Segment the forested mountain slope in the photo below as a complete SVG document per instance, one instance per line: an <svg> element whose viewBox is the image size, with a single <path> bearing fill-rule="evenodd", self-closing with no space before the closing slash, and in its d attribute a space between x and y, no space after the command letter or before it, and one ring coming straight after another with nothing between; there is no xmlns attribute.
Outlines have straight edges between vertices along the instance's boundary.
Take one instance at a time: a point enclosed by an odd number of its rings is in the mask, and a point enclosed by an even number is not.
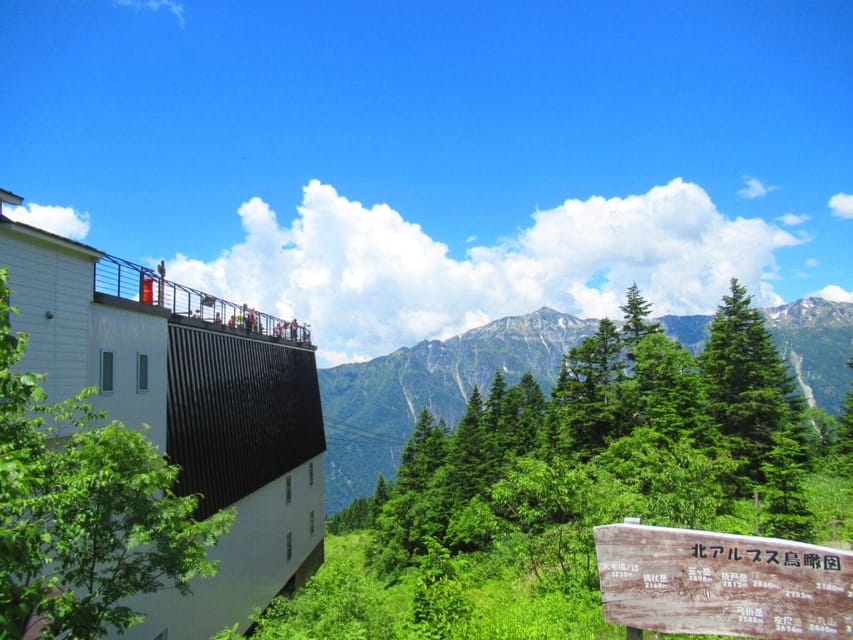
<svg viewBox="0 0 853 640"><path fill-rule="evenodd" d="M326 462L327 510L331 515L357 497L372 494L379 474L392 479L403 448L411 433L423 407L454 428L463 414L474 386L486 391L497 369L502 372L508 384L516 384L524 373L529 371L547 394L557 378L563 355L598 329L599 319L580 319L545 307L531 314L501 319L445 341L426 341L365 363L343 365L318 371L329 447ZM780 354L790 363L807 398L830 414L838 414L852 376L845 364L853 349L853 305L810 298L762 311ZM697 355L703 348L711 316L666 316L658 318L667 333Z"/></svg>

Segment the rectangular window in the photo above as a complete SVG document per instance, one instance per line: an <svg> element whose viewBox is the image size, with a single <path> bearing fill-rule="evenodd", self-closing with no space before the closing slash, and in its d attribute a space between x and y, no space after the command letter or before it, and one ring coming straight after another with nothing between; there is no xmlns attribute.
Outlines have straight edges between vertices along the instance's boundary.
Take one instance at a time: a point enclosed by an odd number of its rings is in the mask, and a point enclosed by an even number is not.
<svg viewBox="0 0 853 640"><path fill-rule="evenodd" d="M101 351L100 387L101 393L112 393L114 390L114 353L111 351Z"/></svg>
<svg viewBox="0 0 853 640"><path fill-rule="evenodd" d="M292 479L290 475L286 476L286 504L290 504L292 500Z"/></svg>
<svg viewBox="0 0 853 640"><path fill-rule="evenodd" d="M137 356L137 392L143 392L148 391L148 355L140 353Z"/></svg>
<svg viewBox="0 0 853 640"><path fill-rule="evenodd" d="M309 462L309 486L313 486L314 484L314 464L313 462Z"/></svg>
<svg viewBox="0 0 853 640"><path fill-rule="evenodd" d="M293 543L293 536L292 532L288 532L286 539L286 556L288 562L292 559Z"/></svg>
<svg viewBox="0 0 853 640"><path fill-rule="evenodd" d="M312 537L315 531L315 512L311 511L309 515L309 530Z"/></svg>

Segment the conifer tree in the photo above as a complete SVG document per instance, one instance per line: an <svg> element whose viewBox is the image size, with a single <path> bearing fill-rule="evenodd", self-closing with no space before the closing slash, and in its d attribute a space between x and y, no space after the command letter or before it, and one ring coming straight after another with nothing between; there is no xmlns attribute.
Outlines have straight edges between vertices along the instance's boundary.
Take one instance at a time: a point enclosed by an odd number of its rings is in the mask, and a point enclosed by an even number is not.
<svg viewBox="0 0 853 640"><path fill-rule="evenodd" d="M846 394L843 411L840 417L839 423L838 440L836 446L837 453L853 468L853 384ZM847 362L849 368L853 369L853 355Z"/></svg>
<svg viewBox="0 0 853 640"><path fill-rule="evenodd" d="M751 305L752 298L734 277L731 282L731 294L725 296L710 325L710 337L699 360L709 399L709 413L724 435L731 439L734 456L742 462L741 491L749 493L749 482L763 482L765 478L762 462L773 446L774 435L788 425L797 423L803 406L802 397L796 394L796 387L765 326L760 311Z"/></svg>
<svg viewBox="0 0 853 640"><path fill-rule="evenodd" d="M660 333L653 333L642 337L635 347L634 373L631 385L635 391L635 400L631 409L633 421L637 424L644 424L674 441L687 436L704 447L714 444L714 439L706 412L706 395L695 358L681 345Z"/></svg>
<svg viewBox="0 0 853 640"><path fill-rule="evenodd" d="M545 460L550 460L557 452L561 439L568 439L568 435L560 433L562 420L561 415L564 411L563 407L569 396L569 388L571 381L571 376L568 364L568 354L562 357L556 382L550 391L550 399L547 403L543 426L538 434L537 443L539 457Z"/></svg>
<svg viewBox="0 0 853 640"><path fill-rule="evenodd" d="M503 401L507 391L507 387L505 379L500 369L496 370L492 381L488 398L485 405L485 413L484 417L486 426L490 433L496 434L500 428L502 412L504 408Z"/></svg>
<svg viewBox="0 0 853 640"><path fill-rule="evenodd" d="M498 448L510 456L520 456L525 455L533 451L537 443L539 431L543 428L547 406L543 392L533 376L530 372L525 372L517 385L510 387L507 391L504 398L504 406L501 417L502 425L499 431L504 439L498 442Z"/></svg>
<svg viewBox="0 0 853 640"><path fill-rule="evenodd" d="M773 445L761 466L765 479L765 484L760 488L764 498L764 515L761 534L769 536L797 540L804 542L813 542L813 516L809 511L803 487L805 476L801 455L801 446L798 440L792 436L793 428L786 428L772 434Z"/></svg>
<svg viewBox="0 0 853 640"><path fill-rule="evenodd" d="M449 455L448 488L455 509L465 504L475 495L486 495L489 485L489 480L493 472L489 467L493 462L491 436L485 427L485 413L479 389L475 386L469 399L466 410L451 440L451 449Z"/></svg>
<svg viewBox="0 0 853 640"><path fill-rule="evenodd" d="M633 349L644 335L663 332L659 322L648 322L647 319L651 314L652 305L643 298L635 281L626 291L626 303L620 307L624 314L625 323L621 330L623 343L629 349L628 358L633 360Z"/></svg>
<svg viewBox="0 0 853 640"><path fill-rule="evenodd" d="M421 412L412 435L407 443L402 455L401 464L397 472L397 485L401 491L422 491L435 471L446 462L447 448L447 435L443 423L437 424L433 414L425 407Z"/></svg>
<svg viewBox="0 0 853 640"><path fill-rule="evenodd" d="M562 434L560 446L567 453L572 451L585 460L601 450L610 438L622 435L619 400L619 384L624 378L624 362L621 357L621 341L615 325L610 319L602 319L596 334L587 338L578 346L571 349L566 362L570 377L565 396L565 401L560 411Z"/></svg>

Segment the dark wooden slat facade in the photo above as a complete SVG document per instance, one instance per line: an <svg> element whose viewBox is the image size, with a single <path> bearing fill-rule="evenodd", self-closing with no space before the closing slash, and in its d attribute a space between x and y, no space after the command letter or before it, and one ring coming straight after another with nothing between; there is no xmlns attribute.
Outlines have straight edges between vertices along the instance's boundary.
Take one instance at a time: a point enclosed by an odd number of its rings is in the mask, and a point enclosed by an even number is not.
<svg viewBox="0 0 853 640"><path fill-rule="evenodd" d="M183 467L175 493L180 495L199 494L204 495L197 516L203 518L235 502L321 453L326 447L314 349L296 347L292 344L263 337L251 338L235 332L213 331L183 323L169 322L167 429L167 451L171 462Z"/></svg>

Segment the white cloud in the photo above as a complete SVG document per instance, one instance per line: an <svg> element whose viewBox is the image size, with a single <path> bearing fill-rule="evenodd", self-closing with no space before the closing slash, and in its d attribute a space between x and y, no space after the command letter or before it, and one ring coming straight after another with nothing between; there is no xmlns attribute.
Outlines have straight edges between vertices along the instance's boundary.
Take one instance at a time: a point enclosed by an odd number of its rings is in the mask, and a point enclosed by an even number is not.
<svg viewBox="0 0 853 640"><path fill-rule="evenodd" d="M778 186L773 186L765 185L758 179L745 175L743 178L746 185L737 192L739 197L747 199L753 199L765 196L770 192L778 189Z"/></svg>
<svg viewBox="0 0 853 640"><path fill-rule="evenodd" d="M790 213L777 217L776 220L787 226L796 226L802 224L807 221L811 219L809 215L799 215Z"/></svg>
<svg viewBox="0 0 853 640"><path fill-rule="evenodd" d="M844 193L838 193L830 198L828 205L832 210L834 216L847 219L853 218L853 195Z"/></svg>
<svg viewBox="0 0 853 640"><path fill-rule="evenodd" d="M820 263L817 259L813 258L808 258L805 262L805 266L809 268L814 268L819 267Z"/></svg>
<svg viewBox="0 0 853 640"><path fill-rule="evenodd" d="M138 11L142 9L158 10L164 8L169 11L177 18L179 26L182 28L184 27L183 5L173 0L113 0L114 5L119 6L130 7Z"/></svg>
<svg viewBox="0 0 853 640"><path fill-rule="evenodd" d="M463 260L450 259L446 245L433 239L385 203L368 207L339 195L333 187L315 180L306 185L297 217L287 226L281 225L267 203L254 197L240 208L244 241L222 252L218 258L207 264L179 255L167 262L168 278L278 315L310 320L322 366L379 356L424 339L444 339L504 316L528 313L544 305L580 316L621 318L619 307L627 287L635 280L656 314L713 312L734 275L749 289L757 304L770 306L782 302L769 283L776 275L775 250L808 241L760 219L728 218L720 213L702 187L677 179L637 196L567 201L554 209L534 212L531 226L493 246L471 246Z"/></svg>
<svg viewBox="0 0 853 640"><path fill-rule="evenodd" d="M77 212L72 207L46 206L32 203L22 206L3 206L3 214L10 219L68 238L81 241L87 236L90 228L90 217L88 212Z"/></svg>
<svg viewBox="0 0 853 640"><path fill-rule="evenodd" d="M834 302L844 302L853 303L853 292L847 291L841 287L836 285L829 285L809 296L822 298Z"/></svg>

